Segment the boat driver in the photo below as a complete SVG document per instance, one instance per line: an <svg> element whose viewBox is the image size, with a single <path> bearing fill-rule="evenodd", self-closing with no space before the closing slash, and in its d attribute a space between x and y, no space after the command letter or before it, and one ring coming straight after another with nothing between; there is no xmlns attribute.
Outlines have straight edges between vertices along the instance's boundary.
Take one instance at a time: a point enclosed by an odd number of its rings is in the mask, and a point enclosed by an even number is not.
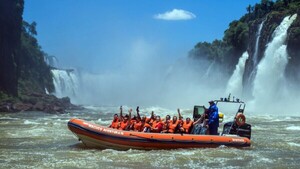
<svg viewBox="0 0 300 169"><path fill-rule="evenodd" d="M209 128L209 131L210 135L218 135L219 119L218 109L217 105L213 102L215 101L209 101L210 106L208 110L209 116L208 124Z"/></svg>

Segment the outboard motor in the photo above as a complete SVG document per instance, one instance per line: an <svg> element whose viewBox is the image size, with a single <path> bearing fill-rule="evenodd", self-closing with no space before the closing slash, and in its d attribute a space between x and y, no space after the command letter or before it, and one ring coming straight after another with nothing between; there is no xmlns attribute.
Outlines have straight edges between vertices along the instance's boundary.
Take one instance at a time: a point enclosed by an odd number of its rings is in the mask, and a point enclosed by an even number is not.
<svg viewBox="0 0 300 169"><path fill-rule="evenodd" d="M250 139L251 139L251 125L246 123L242 124L244 125L238 126L236 122L228 122L224 124L223 133L224 134L232 134L237 135L242 137L246 137Z"/></svg>

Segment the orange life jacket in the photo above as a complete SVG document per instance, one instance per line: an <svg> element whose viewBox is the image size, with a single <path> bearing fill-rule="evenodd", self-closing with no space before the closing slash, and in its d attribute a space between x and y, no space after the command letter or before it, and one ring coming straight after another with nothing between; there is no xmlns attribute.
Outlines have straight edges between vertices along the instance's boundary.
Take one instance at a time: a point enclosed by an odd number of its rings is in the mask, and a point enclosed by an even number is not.
<svg viewBox="0 0 300 169"><path fill-rule="evenodd" d="M120 121L120 125L119 129L122 130L126 130L127 126L130 124L130 120L127 120L127 122L122 121L121 123Z"/></svg>
<svg viewBox="0 0 300 169"><path fill-rule="evenodd" d="M154 122L154 119L150 118L146 118L146 123L151 124Z"/></svg>
<svg viewBox="0 0 300 169"><path fill-rule="evenodd" d="M169 126L172 122L172 120L167 120L169 121L164 121L163 124L163 130L168 130L169 128Z"/></svg>
<svg viewBox="0 0 300 169"><path fill-rule="evenodd" d="M152 126L154 129L159 122L160 124L160 121L158 122L156 120L154 121L153 121Z"/></svg>
<svg viewBox="0 0 300 169"><path fill-rule="evenodd" d="M177 126L178 126L179 122L179 121L178 119L175 123L171 122L170 124L169 122L169 130L167 130L171 133L174 133Z"/></svg>
<svg viewBox="0 0 300 169"><path fill-rule="evenodd" d="M189 133L191 129L193 123L190 119L190 122L188 123L185 121L184 121L182 126L185 132L185 133Z"/></svg>
<svg viewBox="0 0 300 169"><path fill-rule="evenodd" d="M110 126L112 128L113 128L117 129L119 126L119 120L113 120Z"/></svg>
<svg viewBox="0 0 300 169"><path fill-rule="evenodd" d="M140 122L135 122L134 125L134 131L140 131L138 132L142 131L143 127L143 125L142 121L138 121Z"/></svg>

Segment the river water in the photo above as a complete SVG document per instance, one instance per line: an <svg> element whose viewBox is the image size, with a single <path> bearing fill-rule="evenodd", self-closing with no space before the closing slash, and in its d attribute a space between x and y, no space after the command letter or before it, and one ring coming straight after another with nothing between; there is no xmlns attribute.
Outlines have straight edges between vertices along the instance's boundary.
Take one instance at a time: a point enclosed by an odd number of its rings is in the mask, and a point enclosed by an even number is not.
<svg viewBox="0 0 300 169"><path fill-rule="evenodd" d="M252 124L252 146L249 148L238 149L225 147L197 149L159 150L148 151L140 150L117 151L111 149L101 150L85 148L67 128L67 123L69 119L74 117L84 119L102 125L108 125L110 122L114 113L118 113L118 107L103 106L101 107L95 107L89 106L89 110L79 111L73 111L67 114L49 114L42 112L0 113L0 168L300 168L300 116L281 116L273 115L255 116L250 113L246 113L247 122ZM157 114L165 115L168 114L173 115L176 110L170 110L157 107L150 107L141 111L148 112L153 109ZM190 114L191 110L184 110L182 114L186 117ZM225 114L225 121L231 120L230 114Z"/></svg>

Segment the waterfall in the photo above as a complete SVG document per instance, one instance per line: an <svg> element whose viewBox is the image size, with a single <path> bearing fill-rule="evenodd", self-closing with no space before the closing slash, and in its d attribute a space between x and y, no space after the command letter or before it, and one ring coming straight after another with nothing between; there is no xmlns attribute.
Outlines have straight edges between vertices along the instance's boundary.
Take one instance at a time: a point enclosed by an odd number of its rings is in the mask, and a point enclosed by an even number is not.
<svg viewBox="0 0 300 169"><path fill-rule="evenodd" d="M288 62L288 56L286 48L287 47L285 43L287 36L287 31L290 26L296 18L297 16L295 13L292 17L289 16L285 17L279 26L275 30L272 36L272 41L268 44L264 54L264 56L260 62L257 67L257 71L256 76L254 80L253 87L254 105L267 105L272 102L276 99L283 97L285 90L285 84L284 86L285 80L284 73L286 66Z"/></svg>
<svg viewBox="0 0 300 169"><path fill-rule="evenodd" d="M62 70L55 69L51 70L53 74L53 80L55 88L55 92L54 95L56 95L58 97L65 97L67 96L73 99L75 98L78 90L79 84L78 78L74 72L75 71L66 70Z"/></svg>
<svg viewBox="0 0 300 169"><path fill-rule="evenodd" d="M246 60L248 59L249 55L247 51L242 54L242 55L239 59L238 64L237 64L235 69L227 84L226 91L227 95L229 93L231 93L236 96L242 96L243 84L243 77L245 66Z"/></svg>
<svg viewBox="0 0 300 169"><path fill-rule="evenodd" d="M263 27L265 20L259 25L258 30L256 36L255 50L254 52L253 59L254 67L258 66L257 65L258 53L259 46L259 42L261 34L261 31Z"/></svg>
<svg viewBox="0 0 300 169"><path fill-rule="evenodd" d="M259 44L261 33L265 20L263 20L261 24L258 26L258 30L256 34L256 39L254 53L252 59L253 64L253 68L248 79L247 78L248 82L246 83L253 85L253 81L255 77L257 70L257 64L259 48Z"/></svg>
<svg viewBox="0 0 300 169"><path fill-rule="evenodd" d="M209 74L210 75L213 68L215 64L215 61L213 61L209 66L207 69L207 70L204 75L203 77L207 78L208 76L209 78Z"/></svg>

